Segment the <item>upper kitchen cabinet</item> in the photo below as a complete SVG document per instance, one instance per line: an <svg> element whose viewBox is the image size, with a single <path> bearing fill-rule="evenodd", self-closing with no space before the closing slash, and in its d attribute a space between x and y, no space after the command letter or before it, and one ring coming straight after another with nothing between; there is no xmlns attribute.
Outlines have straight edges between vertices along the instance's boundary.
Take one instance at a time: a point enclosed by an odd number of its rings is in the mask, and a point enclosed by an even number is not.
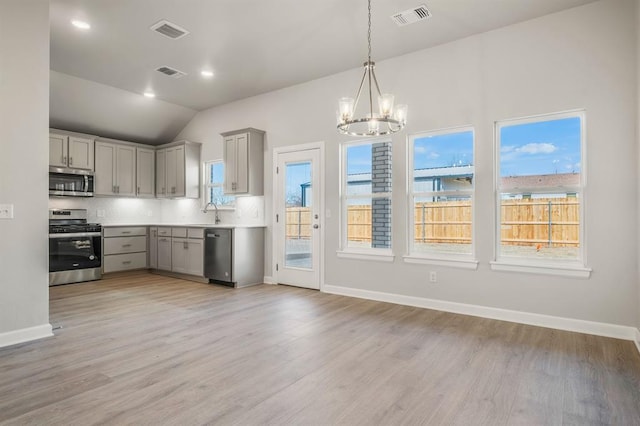
<svg viewBox="0 0 640 426"><path fill-rule="evenodd" d="M155 149L136 148L136 175L137 191L136 193L138 197L146 197L153 198L155 195Z"/></svg>
<svg viewBox="0 0 640 426"><path fill-rule="evenodd" d="M136 196L136 146L113 143L99 140L95 142L95 195L102 195L131 196Z"/></svg>
<svg viewBox="0 0 640 426"><path fill-rule="evenodd" d="M200 160L201 144L187 141L180 141L160 146L156 152L156 196L159 198L199 198L200 194L200 179L201 175L200 166Z"/></svg>
<svg viewBox="0 0 640 426"><path fill-rule="evenodd" d="M56 167L89 170L94 170L94 139L87 137L82 137L75 135L70 135L54 132L49 133L49 166Z"/></svg>
<svg viewBox="0 0 640 426"><path fill-rule="evenodd" d="M225 194L240 195L263 195L264 191L263 184L263 171L264 155L263 148L265 131L249 128L245 129L222 133L224 144L224 161L225 171L224 190Z"/></svg>

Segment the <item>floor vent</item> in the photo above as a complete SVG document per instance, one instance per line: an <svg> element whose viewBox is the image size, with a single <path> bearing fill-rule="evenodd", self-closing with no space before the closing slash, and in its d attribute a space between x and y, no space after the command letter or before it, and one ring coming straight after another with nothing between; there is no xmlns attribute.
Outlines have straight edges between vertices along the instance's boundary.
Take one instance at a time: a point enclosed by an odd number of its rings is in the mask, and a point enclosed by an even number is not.
<svg viewBox="0 0 640 426"><path fill-rule="evenodd" d="M178 39L187 35L189 31L177 25L166 20L162 20L150 27L150 29L162 35L172 39Z"/></svg>
<svg viewBox="0 0 640 426"><path fill-rule="evenodd" d="M391 16L391 19L399 26L405 26L413 23L422 21L428 19L433 15L431 13L425 5L420 5L420 6L397 13Z"/></svg>
<svg viewBox="0 0 640 426"><path fill-rule="evenodd" d="M158 68L157 67L156 71L173 78L180 78L186 75L186 73L170 67L166 66L163 66Z"/></svg>

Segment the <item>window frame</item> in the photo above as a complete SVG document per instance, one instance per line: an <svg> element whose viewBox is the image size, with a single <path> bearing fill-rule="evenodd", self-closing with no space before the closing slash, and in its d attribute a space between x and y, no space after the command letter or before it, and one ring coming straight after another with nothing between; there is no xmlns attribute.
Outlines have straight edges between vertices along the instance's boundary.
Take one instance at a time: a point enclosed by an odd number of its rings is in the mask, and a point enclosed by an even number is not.
<svg viewBox="0 0 640 426"><path fill-rule="evenodd" d="M478 263L476 259L476 204L475 199L476 177L476 133L473 125L463 125L413 133L407 136L407 161L406 186L407 228L406 255L402 257L406 263L412 263L449 266L466 269L477 269ZM416 191L414 187L415 140L421 138L467 132L471 132L472 136L473 174L472 188L468 190L436 191ZM454 195L468 196L471 201L471 253L419 252L415 250L415 196L433 197L444 196L456 196Z"/></svg>
<svg viewBox="0 0 640 426"><path fill-rule="evenodd" d="M220 159L203 161L203 182L202 186L203 192L203 208L207 206L211 201L209 197L210 192L210 188L218 187L222 188L224 194L224 176L225 174L223 169L223 180L219 183L214 184L210 184L210 170L212 165L217 164L222 164L224 168L224 160ZM233 195L226 195L224 196L233 199L233 204L217 205L218 210L227 210L231 211L236 209L237 197Z"/></svg>
<svg viewBox="0 0 640 426"><path fill-rule="evenodd" d="M587 242L585 227L585 221L587 178L587 160L586 143L587 139L586 112L585 108L567 111L548 113L532 116L512 118L495 121L494 126L494 199L495 215L494 232L494 255L491 264L492 270L503 271L533 273L583 278L589 278L591 271L587 266L586 250ZM501 187L500 165L501 153L501 128L509 126L567 119L568 118L580 118L580 177L578 186L554 186L539 188L514 188L503 191ZM501 219L502 193L507 194L546 194L575 193L579 202L579 244L577 259L543 259L520 256L501 255Z"/></svg>
<svg viewBox="0 0 640 426"><path fill-rule="evenodd" d="M393 151L393 140L387 137L362 140L354 140L341 142L340 147L340 180L339 184L340 224L340 247L337 252L338 258L348 258L362 260L371 260L388 262L392 262L395 258L393 251L393 214L394 209L392 195L393 197L393 152L392 153L392 188L391 192L359 194L355 196L347 196L347 182L348 178L347 165L347 151L349 147L365 145L372 145L378 143L388 143ZM347 221L348 201L352 199L359 199L364 199L387 198L390 200L391 210L391 224L392 228L390 246L389 248L357 247L349 247L348 242ZM373 164L371 172L373 176Z"/></svg>

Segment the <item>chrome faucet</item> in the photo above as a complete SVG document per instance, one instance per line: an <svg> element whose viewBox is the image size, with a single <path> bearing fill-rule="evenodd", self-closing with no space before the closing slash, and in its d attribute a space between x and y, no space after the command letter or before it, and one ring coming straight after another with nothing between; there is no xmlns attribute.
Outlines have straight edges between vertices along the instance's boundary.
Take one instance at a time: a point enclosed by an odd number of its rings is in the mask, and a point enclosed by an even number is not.
<svg viewBox="0 0 640 426"><path fill-rule="evenodd" d="M215 209L215 224L219 224L221 221L221 219L219 217L219 213L217 204L214 202L210 202L206 204L203 210L204 214L205 213L209 211L208 208L209 206L213 205Z"/></svg>

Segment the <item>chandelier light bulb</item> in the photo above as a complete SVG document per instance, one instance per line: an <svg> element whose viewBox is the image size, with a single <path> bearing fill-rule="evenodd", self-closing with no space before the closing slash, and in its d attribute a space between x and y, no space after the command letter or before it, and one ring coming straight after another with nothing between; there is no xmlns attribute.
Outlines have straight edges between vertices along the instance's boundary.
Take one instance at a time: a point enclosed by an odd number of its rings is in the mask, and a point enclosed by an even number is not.
<svg viewBox="0 0 640 426"><path fill-rule="evenodd" d="M395 120L397 120L403 127L406 123L408 110L408 106L405 104L400 104L396 106L394 116Z"/></svg>
<svg viewBox="0 0 640 426"><path fill-rule="evenodd" d="M344 97L339 100L339 111L341 120L343 123L347 121L352 119L353 115L354 103L354 98Z"/></svg>
<svg viewBox="0 0 640 426"><path fill-rule="evenodd" d="M378 97L380 115L383 117L389 117L393 115L394 95L392 94L383 94Z"/></svg>

